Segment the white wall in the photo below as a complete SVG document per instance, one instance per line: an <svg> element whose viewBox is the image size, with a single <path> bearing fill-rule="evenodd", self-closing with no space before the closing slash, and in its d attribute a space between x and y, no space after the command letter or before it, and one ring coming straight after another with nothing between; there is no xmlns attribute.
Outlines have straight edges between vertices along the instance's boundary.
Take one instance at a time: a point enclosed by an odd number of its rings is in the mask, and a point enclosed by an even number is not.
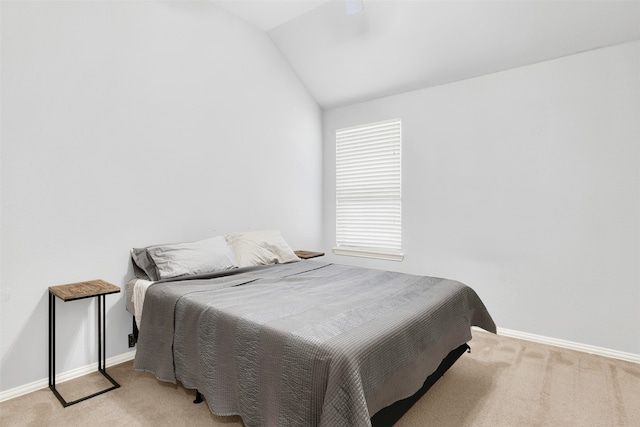
<svg viewBox="0 0 640 427"><path fill-rule="evenodd" d="M122 286L131 275L128 249L133 246L200 239L237 230L277 228L295 248L317 248L321 241L321 111L267 36L207 2L1 2L2 47L1 256L0 391L47 378L47 286L100 278ZM86 300L58 305L57 372L65 372L97 361L94 303ZM107 296L107 358L127 352L131 321L122 294Z"/></svg>
<svg viewBox="0 0 640 427"><path fill-rule="evenodd" d="M335 241L335 129L400 116L403 128L403 245L407 256L401 263L328 255L328 259L344 263L450 278L465 282L478 291L500 327L640 355L640 42L634 42L449 84L326 111L324 115L324 249L329 252Z"/></svg>

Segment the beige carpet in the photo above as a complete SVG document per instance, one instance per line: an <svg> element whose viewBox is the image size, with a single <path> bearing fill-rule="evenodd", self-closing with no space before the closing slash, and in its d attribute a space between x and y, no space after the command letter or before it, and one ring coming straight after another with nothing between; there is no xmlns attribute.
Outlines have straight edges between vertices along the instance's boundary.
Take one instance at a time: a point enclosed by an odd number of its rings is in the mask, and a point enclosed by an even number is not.
<svg viewBox="0 0 640 427"><path fill-rule="evenodd" d="M400 427L453 426L640 426L640 365L475 331L470 353L466 353L395 426ZM159 382L150 374L134 372L130 362L106 368L110 375L121 384L121 388L64 409L48 388L0 403L0 426L209 426L242 427L239 417L219 417L211 414L206 404L192 405L195 393L180 386ZM110 385L99 373L60 384L58 388L68 401Z"/></svg>

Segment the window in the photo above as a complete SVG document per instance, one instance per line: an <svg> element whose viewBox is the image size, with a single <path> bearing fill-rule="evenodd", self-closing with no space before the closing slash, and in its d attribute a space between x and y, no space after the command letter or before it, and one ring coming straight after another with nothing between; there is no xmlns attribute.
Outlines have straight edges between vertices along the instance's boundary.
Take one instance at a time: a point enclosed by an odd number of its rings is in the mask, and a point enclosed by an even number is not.
<svg viewBox="0 0 640 427"><path fill-rule="evenodd" d="M395 260L399 261L403 259L401 244L401 125L400 118L387 121L368 124L336 130L336 247L334 253L339 254Z"/></svg>

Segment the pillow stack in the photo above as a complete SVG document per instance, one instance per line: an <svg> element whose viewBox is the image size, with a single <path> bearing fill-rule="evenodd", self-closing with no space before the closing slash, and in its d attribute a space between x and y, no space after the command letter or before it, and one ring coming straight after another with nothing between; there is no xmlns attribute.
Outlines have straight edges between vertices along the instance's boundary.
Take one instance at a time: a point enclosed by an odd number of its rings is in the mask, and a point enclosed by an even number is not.
<svg viewBox="0 0 640 427"><path fill-rule="evenodd" d="M154 281L188 275L194 275L210 273L232 269L238 267L232 252L223 236L219 236L203 240L192 242L152 246L142 249L132 249L132 259L137 266L146 273L149 278Z"/></svg>
<svg viewBox="0 0 640 427"><path fill-rule="evenodd" d="M278 230L231 233L227 237L220 236L192 242L150 246L143 248L132 248L131 253L135 275L139 278L155 281L190 275L198 275L257 265L277 264L298 261L299 259L281 235Z"/></svg>

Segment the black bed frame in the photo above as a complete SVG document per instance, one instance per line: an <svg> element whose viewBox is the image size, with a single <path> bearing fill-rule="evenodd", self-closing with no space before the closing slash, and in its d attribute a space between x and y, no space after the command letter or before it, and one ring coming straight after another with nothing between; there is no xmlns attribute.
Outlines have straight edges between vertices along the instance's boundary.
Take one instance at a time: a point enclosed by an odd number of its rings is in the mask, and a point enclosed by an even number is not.
<svg viewBox="0 0 640 427"><path fill-rule="evenodd" d="M466 351L470 352L470 348L467 344L463 344L450 352L442 361L436 370L430 375L426 379L422 387L416 393L409 397L398 401L389 406L382 409L375 414L371 419L372 427L389 427L394 425L438 380ZM201 403L203 400L200 392L196 389L196 397L193 403ZM138 329L134 318L133 325L133 334L137 342L138 334Z"/></svg>
<svg viewBox="0 0 640 427"><path fill-rule="evenodd" d="M442 361L437 369L432 374L428 376L420 390L410 397L398 401L393 404L378 411L371 419L372 427L384 427L393 426L437 381L458 359L465 351L470 351L470 347L466 343L451 351Z"/></svg>

